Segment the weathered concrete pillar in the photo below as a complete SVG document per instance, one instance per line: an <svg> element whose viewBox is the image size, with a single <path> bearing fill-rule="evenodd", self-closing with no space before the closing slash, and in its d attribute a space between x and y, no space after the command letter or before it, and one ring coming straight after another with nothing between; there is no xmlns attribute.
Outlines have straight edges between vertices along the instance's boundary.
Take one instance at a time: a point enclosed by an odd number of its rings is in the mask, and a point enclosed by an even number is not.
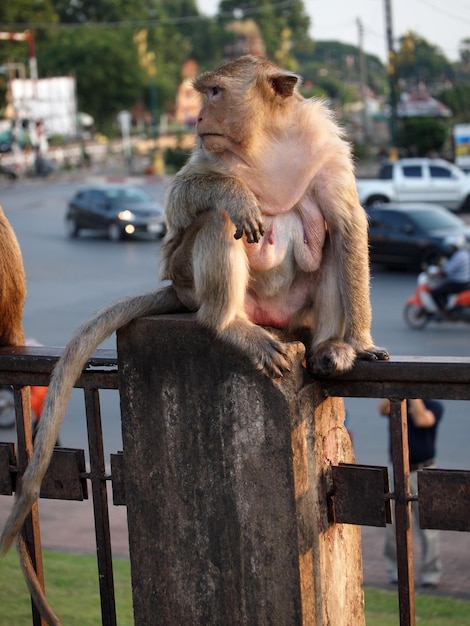
<svg viewBox="0 0 470 626"><path fill-rule="evenodd" d="M136 626L231 626L364 625L359 527L328 524L326 495L330 462L352 461L351 443L343 426L344 412L341 400L322 400L317 387L301 368L302 352L299 344L292 344L293 372L280 382L273 382L254 370L246 357L218 341L189 316L140 318L118 333L123 439L135 622Z"/></svg>

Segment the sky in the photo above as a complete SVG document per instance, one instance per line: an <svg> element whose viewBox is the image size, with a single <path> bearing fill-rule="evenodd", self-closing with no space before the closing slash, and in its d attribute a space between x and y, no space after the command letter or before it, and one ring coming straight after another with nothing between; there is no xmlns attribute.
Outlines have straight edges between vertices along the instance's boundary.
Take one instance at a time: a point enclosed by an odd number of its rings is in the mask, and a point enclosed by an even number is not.
<svg viewBox="0 0 470 626"><path fill-rule="evenodd" d="M366 53L376 54L384 63L387 57L387 41L385 21L385 0L304 0L304 6L311 19L311 37L316 40L335 40L359 46L359 37L358 18L361 22L363 27L363 47ZM409 30L413 30L430 43L439 47L450 61L457 61L459 44L462 39L470 39L470 0L390 0L391 8L393 37L396 41ZM216 14L219 0L197 0L200 12L210 16Z"/></svg>

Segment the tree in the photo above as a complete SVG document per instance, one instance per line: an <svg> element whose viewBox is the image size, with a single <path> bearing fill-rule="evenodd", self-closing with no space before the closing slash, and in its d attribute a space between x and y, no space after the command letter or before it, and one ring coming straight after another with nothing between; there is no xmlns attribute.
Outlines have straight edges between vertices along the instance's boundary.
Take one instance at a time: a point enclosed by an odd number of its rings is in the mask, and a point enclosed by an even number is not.
<svg viewBox="0 0 470 626"><path fill-rule="evenodd" d="M458 84L451 88L446 89L439 94L439 100L449 107L453 112L453 118L454 122L470 122L470 83L465 84Z"/></svg>
<svg viewBox="0 0 470 626"><path fill-rule="evenodd" d="M92 115L100 125L110 118L114 118L120 110L132 106L144 88L147 79L138 62L137 49L133 42L133 29L100 29L90 26L68 30L61 30L52 35L48 43L44 45L41 51L41 66L44 73L52 75L67 75L72 74L76 77L78 104L79 108Z"/></svg>
<svg viewBox="0 0 470 626"><path fill-rule="evenodd" d="M0 2L0 22L1 26L0 30L5 30L9 32L23 32L28 28L30 24L39 23L48 23L53 24L58 23L59 19L58 15L54 9L53 0L45 0L42 2L34 2L34 0L15 0L15 2ZM26 43L6 41L0 41L0 64L8 62L27 63L28 57L28 47ZM36 43L41 42L44 38L44 33L40 31L35 33Z"/></svg>
<svg viewBox="0 0 470 626"><path fill-rule="evenodd" d="M409 30L406 35L400 38L400 46L395 58L395 71L399 81L402 86L407 89L416 88L421 81L426 84L430 88L438 83L442 84L450 72L450 64L448 60L438 47L431 44L417 33Z"/></svg>
<svg viewBox="0 0 470 626"><path fill-rule="evenodd" d="M325 78L343 83L348 86L349 97L354 87L358 94L360 79L359 48L351 44L346 44L336 41L315 42L313 52L298 55L299 65L299 70L305 81L316 85L324 82ZM377 56L366 54L368 86L376 93L383 94L386 89L386 78L384 66ZM339 92L344 91L338 88Z"/></svg>
<svg viewBox="0 0 470 626"><path fill-rule="evenodd" d="M407 150L411 156L422 157L427 156L432 153L439 153L442 149L447 137L447 124L435 118L406 118L402 120L401 127L398 133L398 146Z"/></svg>
<svg viewBox="0 0 470 626"><path fill-rule="evenodd" d="M100 125L115 119L116 113L123 108L130 108L138 100L144 101L148 108L156 106L159 114L173 101L180 76L182 63L194 52L194 42L198 43L200 50L210 54L211 48L208 32L213 21L199 20L195 0L183 0L176 3L171 0L58 0L55 4L60 25L67 25L67 28L45 28L42 44L38 49L38 58L41 75L61 75L73 73L77 80L77 92L79 107L92 115ZM147 23L147 53L152 56L154 71L150 72L140 64L134 34ZM21 0L31 4L33 0Z"/></svg>

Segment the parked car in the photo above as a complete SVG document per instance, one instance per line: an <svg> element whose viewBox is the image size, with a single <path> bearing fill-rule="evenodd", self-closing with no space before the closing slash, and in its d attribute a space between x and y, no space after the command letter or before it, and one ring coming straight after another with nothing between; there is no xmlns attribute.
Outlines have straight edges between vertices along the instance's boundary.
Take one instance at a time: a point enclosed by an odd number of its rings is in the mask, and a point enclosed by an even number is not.
<svg viewBox="0 0 470 626"><path fill-rule="evenodd" d="M166 231L162 206L143 190L138 187L124 184L107 184L103 185L82 187L69 202L65 217L65 226L68 237L75 238L84 230L99 230L107 233L108 238L113 241L118 241L126 237L144 233L157 237L162 237Z"/></svg>
<svg viewBox="0 0 470 626"><path fill-rule="evenodd" d="M424 203L387 203L367 208L369 219L369 232L370 260L373 262L405 267L412 269L419 269L437 262L448 253L446 239L447 235L463 234L470 244L470 228L461 218L442 206Z"/></svg>
<svg viewBox="0 0 470 626"><path fill-rule="evenodd" d="M360 201L363 206L370 206L376 203L387 202L426 202L439 204L455 211L470 211L470 177L463 172L460 168L442 159L414 158L407 158L395 162L385 163L381 166L378 177L374 179L357 179L357 187Z"/></svg>

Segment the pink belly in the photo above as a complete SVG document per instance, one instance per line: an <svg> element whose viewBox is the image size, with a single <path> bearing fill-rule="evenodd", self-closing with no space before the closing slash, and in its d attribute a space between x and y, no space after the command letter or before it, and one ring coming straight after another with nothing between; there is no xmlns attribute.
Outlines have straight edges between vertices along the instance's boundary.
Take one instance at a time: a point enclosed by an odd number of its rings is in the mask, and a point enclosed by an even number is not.
<svg viewBox="0 0 470 626"><path fill-rule="evenodd" d="M311 304L310 289L310 282L305 280L293 286L286 292L279 296L268 298L263 297L263 294L259 294L252 292L248 292L245 304L245 310L250 320L254 323L261 325L282 329L287 327L295 314L306 306Z"/></svg>

